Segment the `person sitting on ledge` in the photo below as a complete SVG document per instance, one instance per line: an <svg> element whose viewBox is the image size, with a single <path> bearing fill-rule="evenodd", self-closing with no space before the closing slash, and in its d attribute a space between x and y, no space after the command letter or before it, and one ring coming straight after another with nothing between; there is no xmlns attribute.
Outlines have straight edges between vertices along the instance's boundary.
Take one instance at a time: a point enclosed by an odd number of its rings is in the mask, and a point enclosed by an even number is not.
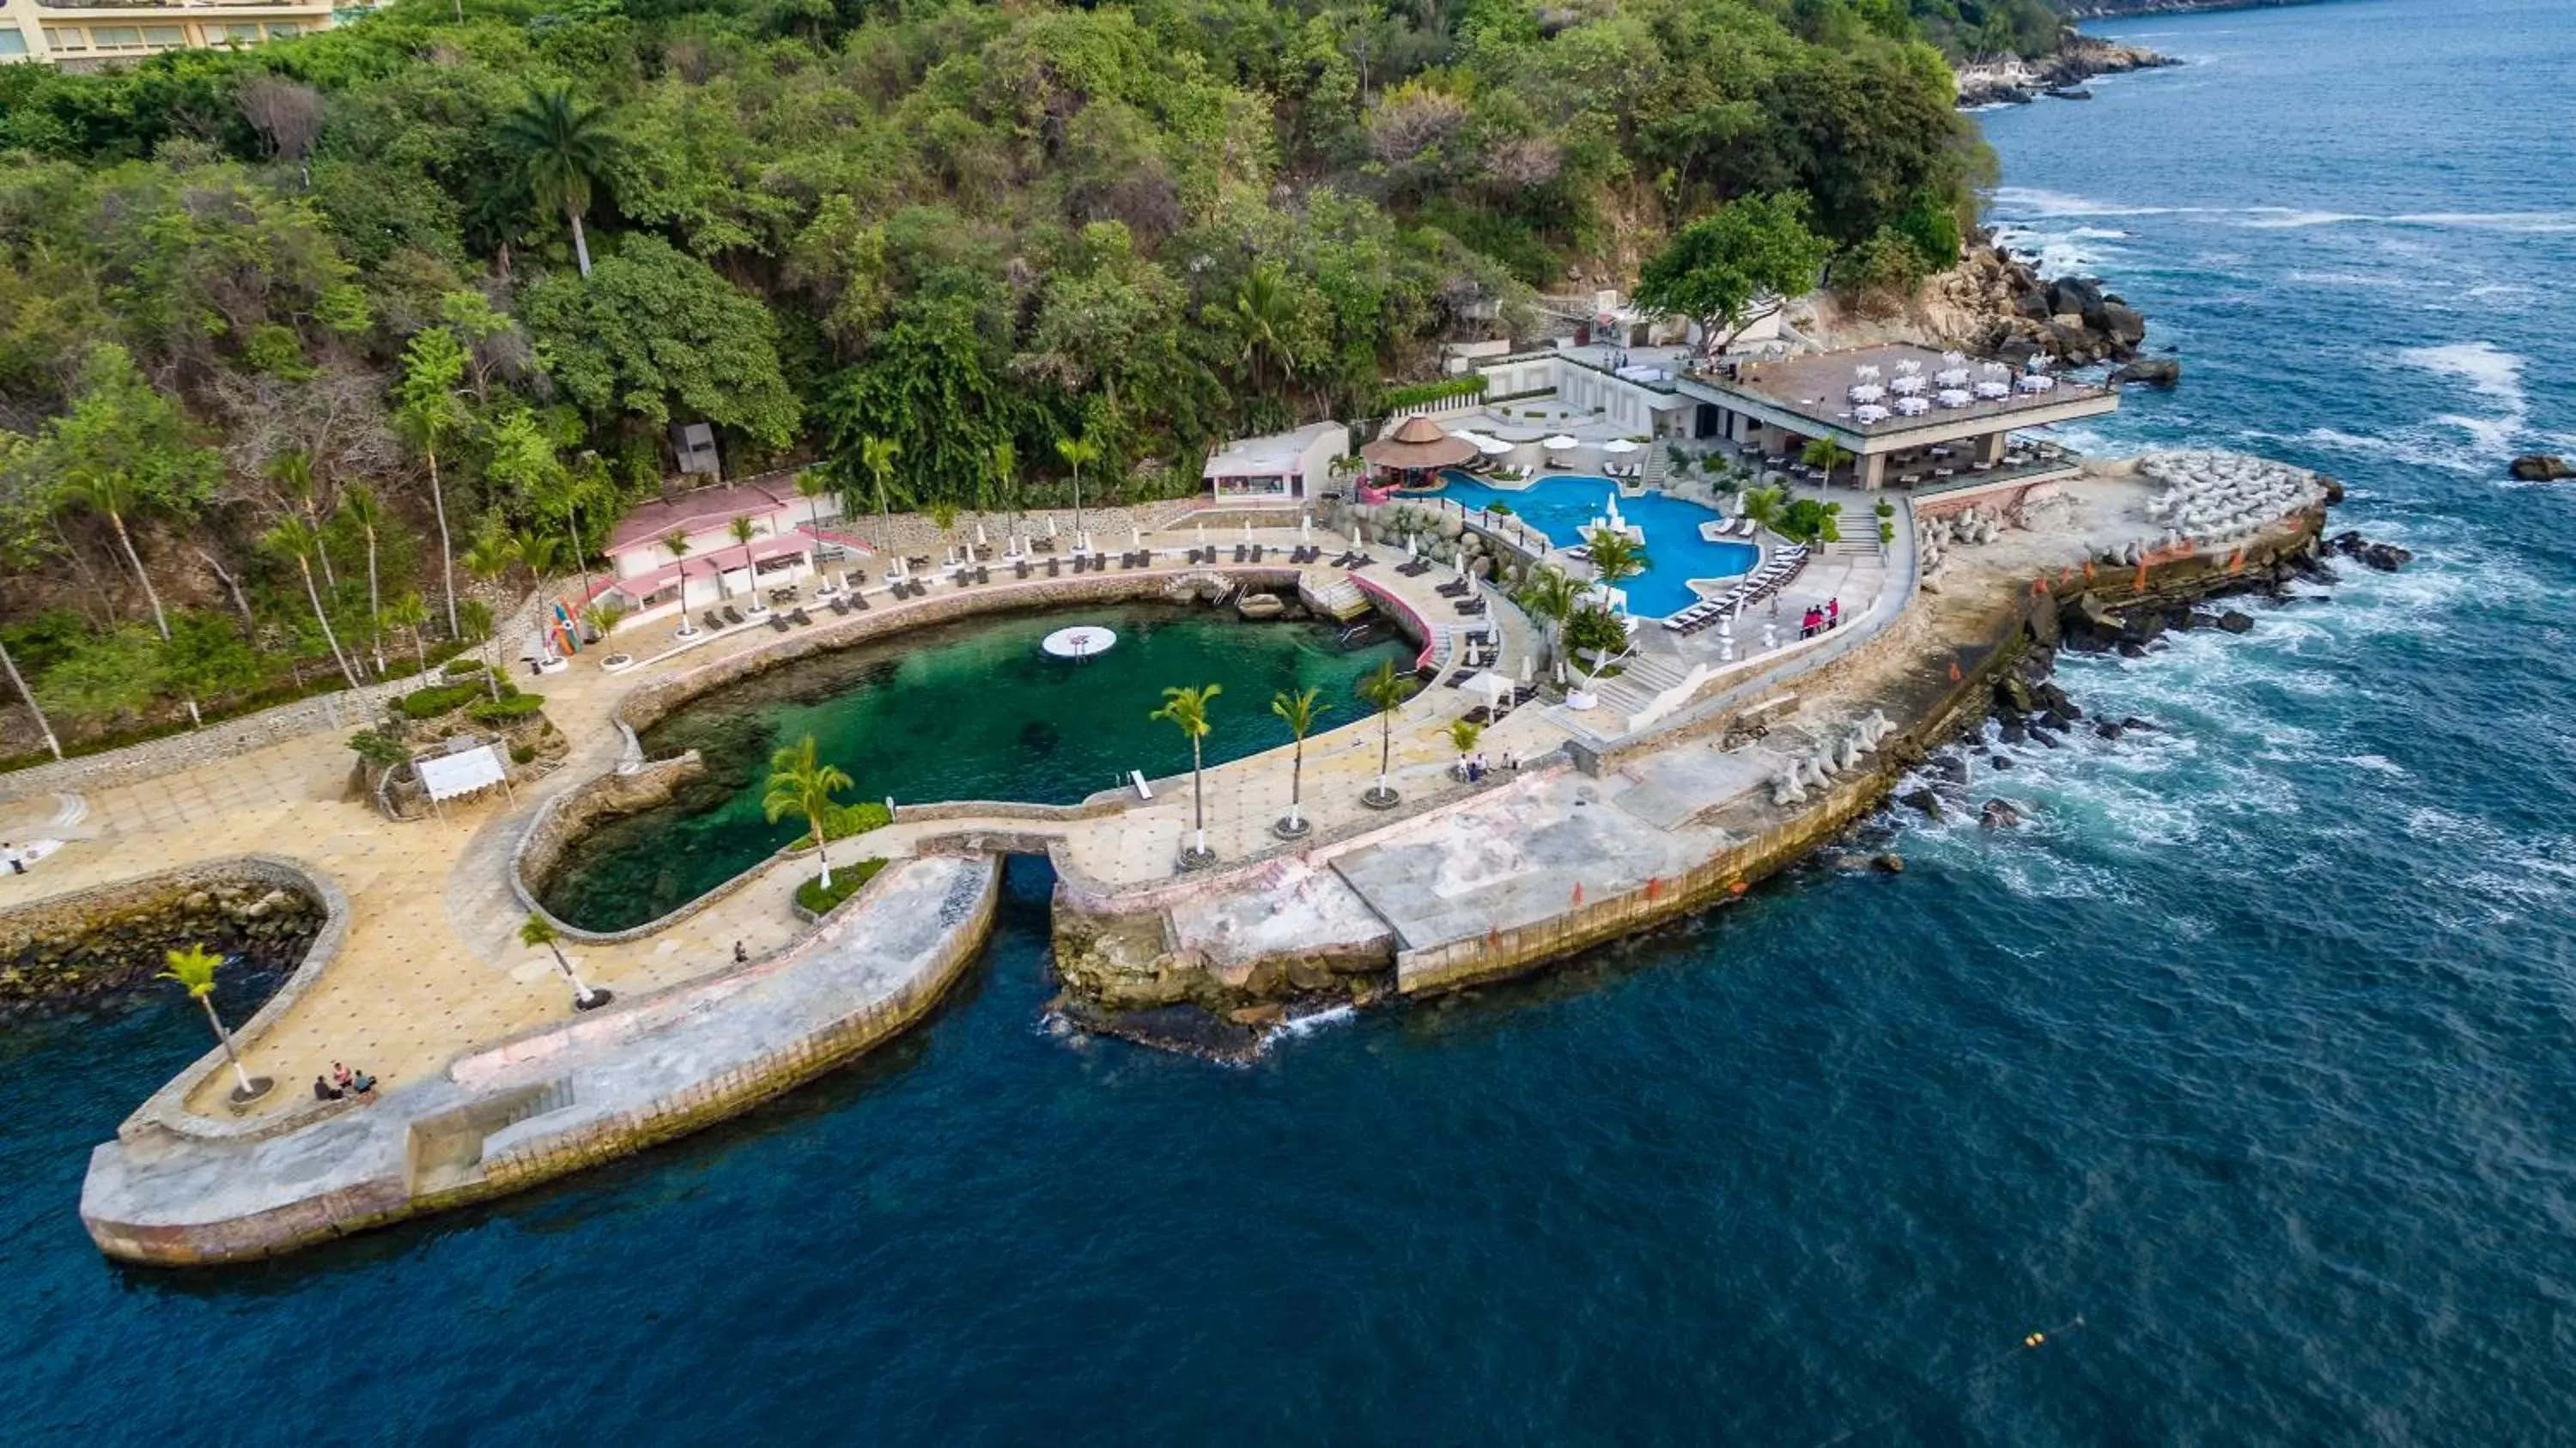
<svg viewBox="0 0 2576 1448"><path fill-rule="evenodd" d="M330 1077L332 1084L344 1093L351 1089L353 1074L347 1066L335 1060L331 1065Z"/></svg>
<svg viewBox="0 0 2576 1448"><path fill-rule="evenodd" d="M354 1076L348 1089L353 1094L362 1098L371 1097L377 1084L376 1078L363 1071L357 1071Z"/></svg>
<svg viewBox="0 0 2576 1448"><path fill-rule="evenodd" d="M344 1092L335 1087L321 1075L317 1075L313 1084L313 1092L317 1100L330 1101L342 1099Z"/></svg>

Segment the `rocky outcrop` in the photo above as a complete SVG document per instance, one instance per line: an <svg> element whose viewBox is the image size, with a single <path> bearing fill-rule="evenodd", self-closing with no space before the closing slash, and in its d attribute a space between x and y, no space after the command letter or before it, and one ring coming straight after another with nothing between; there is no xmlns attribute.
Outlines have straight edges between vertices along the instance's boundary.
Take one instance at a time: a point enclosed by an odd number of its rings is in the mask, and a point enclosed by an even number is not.
<svg viewBox="0 0 2576 1448"><path fill-rule="evenodd" d="M2165 388L2176 386L2180 380L2182 368L2179 361L2169 357L2139 359L2128 363L2109 374L2107 381L2113 385L2141 384Z"/></svg>
<svg viewBox="0 0 2576 1448"><path fill-rule="evenodd" d="M2414 559L2411 551L2391 544L2368 542L2359 532L2347 530L2329 541L2326 546L2339 555L2355 560L2376 571L2394 573Z"/></svg>
<svg viewBox="0 0 2576 1448"><path fill-rule="evenodd" d="M2058 49L2044 57L1967 65L1956 71L1958 103L1963 108L2007 103L2026 104L2043 94L2062 99L2091 99L2091 92L2082 89L2082 82L2096 76L2177 65L2182 62L2155 52L2069 31Z"/></svg>
<svg viewBox="0 0 2576 1448"><path fill-rule="evenodd" d="M2519 481L2548 482L2576 478L2576 471L2560 455L2533 453L2515 457L2509 466L2510 476Z"/></svg>
<svg viewBox="0 0 2576 1448"><path fill-rule="evenodd" d="M2019 365L2038 355L2071 365L2134 359L2147 336L2147 318L2118 295L2106 291L2098 279L2083 277L2043 279L2028 260L2010 254L1981 234L1971 243L1960 265L1929 280L1916 308L1927 331L1957 345Z"/></svg>
<svg viewBox="0 0 2576 1448"><path fill-rule="evenodd" d="M323 903L283 877L252 869L218 867L42 904L0 920L0 1019L91 1001L146 985L165 967L166 951L200 947L225 958L230 967L277 977L303 960L325 920Z"/></svg>

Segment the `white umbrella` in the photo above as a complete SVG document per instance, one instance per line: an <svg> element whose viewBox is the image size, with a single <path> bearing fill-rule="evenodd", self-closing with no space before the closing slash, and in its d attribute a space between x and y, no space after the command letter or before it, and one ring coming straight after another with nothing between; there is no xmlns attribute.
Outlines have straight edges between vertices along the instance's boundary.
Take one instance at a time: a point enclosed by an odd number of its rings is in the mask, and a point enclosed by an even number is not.
<svg viewBox="0 0 2576 1448"><path fill-rule="evenodd" d="M1405 549L1407 560L1411 562L1416 556L1416 538L1412 535L1408 534L1405 540Z"/></svg>
<svg viewBox="0 0 2576 1448"><path fill-rule="evenodd" d="M979 520L975 527L975 545L979 549L989 546L989 542L984 524Z"/></svg>
<svg viewBox="0 0 2576 1448"><path fill-rule="evenodd" d="M1311 514L1301 514L1299 529L1301 542L1307 541L1311 535L1312 521Z"/></svg>
<svg viewBox="0 0 2576 1448"><path fill-rule="evenodd" d="M1601 449L1607 453L1623 455L1640 451L1641 445L1629 439L1617 438L1603 444Z"/></svg>
<svg viewBox="0 0 2576 1448"><path fill-rule="evenodd" d="M1579 440L1569 435L1559 434L1546 438L1542 445L1551 451L1560 451L1573 448L1580 445Z"/></svg>
<svg viewBox="0 0 2576 1448"><path fill-rule="evenodd" d="M1202 547L1205 543L1205 525L1203 521L1194 525L1195 531L1196 543Z"/></svg>
<svg viewBox="0 0 2576 1448"><path fill-rule="evenodd" d="M1047 518L1047 535L1050 540L1056 539L1058 535L1057 518L1051 514Z"/></svg>
<svg viewBox="0 0 2576 1448"><path fill-rule="evenodd" d="M1519 682L1525 686L1533 682L1534 668L1534 657L1526 652L1521 655L1519 666Z"/></svg>
<svg viewBox="0 0 2576 1448"><path fill-rule="evenodd" d="M1140 526L1131 525L1131 548L1141 549L1142 545L1141 530Z"/></svg>
<svg viewBox="0 0 2576 1448"><path fill-rule="evenodd" d="M1487 456L1504 456L1513 451L1514 445L1498 438L1478 433L1462 433L1458 435L1471 441L1476 445L1481 453Z"/></svg>

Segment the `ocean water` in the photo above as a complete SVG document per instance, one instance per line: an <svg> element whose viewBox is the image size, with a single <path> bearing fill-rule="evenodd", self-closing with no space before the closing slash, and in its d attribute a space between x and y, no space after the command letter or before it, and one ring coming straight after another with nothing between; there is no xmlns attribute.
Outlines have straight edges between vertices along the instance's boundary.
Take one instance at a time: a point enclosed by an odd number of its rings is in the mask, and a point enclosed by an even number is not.
<svg viewBox="0 0 2576 1448"><path fill-rule="evenodd" d="M2136 395L2094 443L2193 440L2264 448L2347 479L2346 524L2418 550L2418 564L2263 607L2246 638L2194 635L2147 659L2071 661L2063 681L2087 707L2153 718L2157 733L2024 756L1971 790L2023 801L2032 824L2011 834L1885 821L1903 876L1801 869L1728 908L1521 986L1335 1021L1234 1069L1054 1033L1042 1017L1045 874L1018 866L991 957L943 1013L891 1051L742 1121L544 1192L247 1270L170 1276L103 1265L72 1217L86 1148L202 1044L180 1001L0 1032L0 1380L13 1442L107 1444L1028 1442L2513 1443L2568 1441L2576 1414L2576 770L2568 748L2570 493L2502 480L2505 449L2576 442L2576 340L2556 287L2576 259L2563 98L2576 73L2576 26L2541 0L2347 0L2123 26L2196 65L2101 83L2096 101L1990 114L2007 181L1996 215L2139 302L2188 370L2171 396Z"/></svg>

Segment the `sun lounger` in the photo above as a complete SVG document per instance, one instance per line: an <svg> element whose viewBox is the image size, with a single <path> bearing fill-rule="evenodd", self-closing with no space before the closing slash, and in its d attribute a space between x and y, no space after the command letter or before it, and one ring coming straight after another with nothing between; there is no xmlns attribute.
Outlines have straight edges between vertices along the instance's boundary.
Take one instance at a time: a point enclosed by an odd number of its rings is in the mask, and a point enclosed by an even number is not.
<svg viewBox="0 0 2576 1448"><path fill-rule="evenodd" d="M990 582L990 575L988 567L980 565L974 571L974 581L978 584L986 584Z"/></svg>
<svg viewBox="0 0 2576 1448"><path fill-rule="evenodd" d="M727 604L721 610L728 625L739 626L746 622L745 617L734 606Z"/></svg>
<svg viewBox="0 0 2576 1448"><path fill-rule="evenodd" d="M798 606L788 616L790 621L797 626L809 626L815 621L803 606Z"/></svg>
<svg viewBox="0 0 2576 1448"><path fill-rule="evenodd" d="M775 632L784 633L791 631L791 627L785 617L771 612L766 621Z"/></svg>
<svg viewBox="0 0 2576 1448"><path fill-rule="evenodd" d="M724 622L713 610L702 612L701 618L703 625L710 631L720 631L727 626Z"/></svg>
<svg viewBox="0 0 2576 1448"><path fill-rule="evenodd" d="M836 596L830 600L828 605L835 614L847 616L852 610L850 603L840 596Z"/></svg>
<svg viewBox="0 0 2576 1448"><path fill-rule="evenodd" d="M1015 561L1015 571L1016 577L1023 580L1028 578L1031 572L1029 564L1025 557Z"/></svg>
<svg viewBox="0 0 2576 1448"><path fill-rule="evenodd" d="M1054 556L1049 556L1046 560L1045 569L1046 575L1051 578L1060 576L1060 560Z"/></svg>

